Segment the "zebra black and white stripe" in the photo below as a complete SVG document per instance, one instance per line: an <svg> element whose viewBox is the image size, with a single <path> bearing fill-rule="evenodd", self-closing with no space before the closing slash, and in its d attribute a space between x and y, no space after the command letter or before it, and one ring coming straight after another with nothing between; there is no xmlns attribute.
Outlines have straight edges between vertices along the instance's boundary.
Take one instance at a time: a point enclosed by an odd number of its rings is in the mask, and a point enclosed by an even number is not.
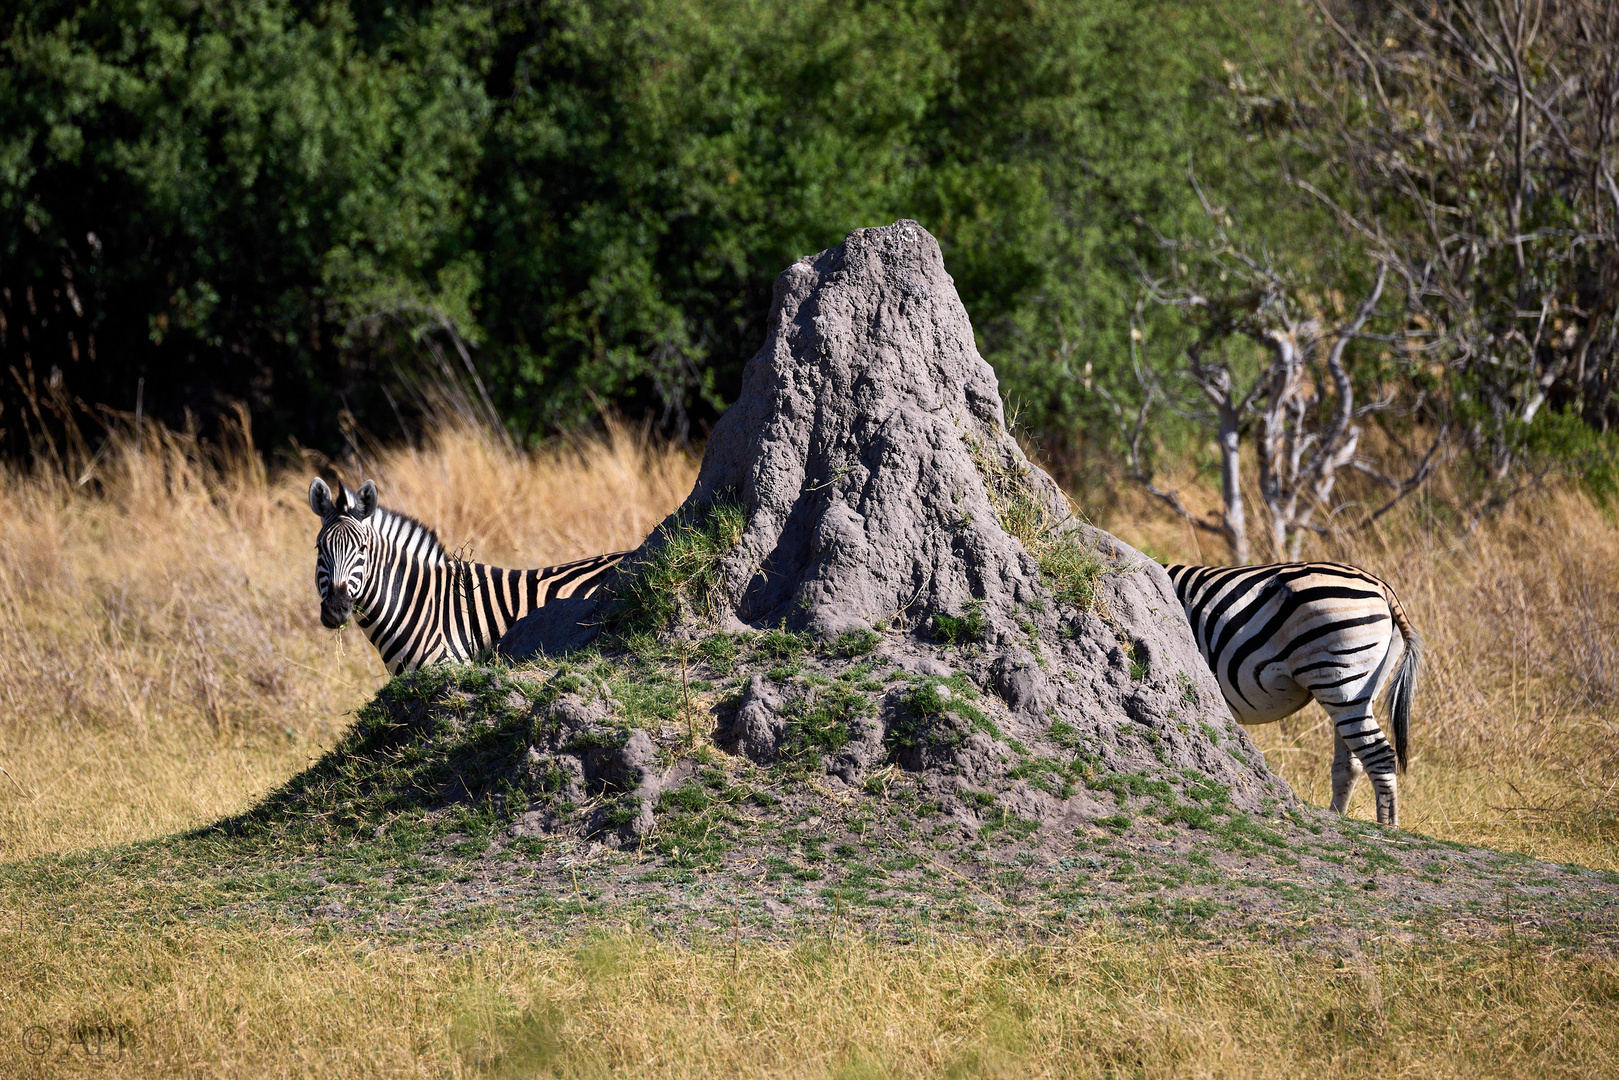
<svg viewBox="0 0 1619 1080"><path fill-rule="evenodd" d="M327 628L341 628L353 614L392 675L439 661L469 661L492 646L515 622L548 602L564 598L592 596L627 552L618 552L542 569L510 570L450 558L434 532L417 520L378 506L375 484L368 479L355 494L340 485L335 499L323 480L316 478L309 489L310 508L323 520L317 543L316 578L321 600L321 621Z"/></svg>
<svg viewBox="0 0 1619 1080"><path fill-rule="evenodd" d="M1398 826L1397 771L1405 768L1410 710L1421 660L1421 641L1392 588L1375 576L1349 565L1317 562L1233 567L1166 566L1201 652L1214 674L1235 717L1244 725L1278 721L1317 700L1335 727L1335 754L1332 769L1332 810L1344 813L1359 775L1368 774L1375 790L1378 822ZM1373 705L1386 690L1394 739L1392 748L1374 715Z"/></svg>

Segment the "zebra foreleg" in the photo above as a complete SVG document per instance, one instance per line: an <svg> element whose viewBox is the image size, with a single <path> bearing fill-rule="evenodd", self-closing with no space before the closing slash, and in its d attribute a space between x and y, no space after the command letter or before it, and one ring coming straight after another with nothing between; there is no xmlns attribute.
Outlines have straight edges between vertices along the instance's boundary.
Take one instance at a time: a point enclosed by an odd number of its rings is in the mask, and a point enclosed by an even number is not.
<svg viewBox="0 0 1619 1080"><path fill-rule="evenodd" d="M1331 807L1334 812L1347 813L1350 796L1361 774L1369 776L1374 789L1378 824L1394 827L1399 825L1395 752L1372 717L1361 713L1344 713L1323 703L1335 724L1335 754L1332 770L1333 797Z"/></svg>

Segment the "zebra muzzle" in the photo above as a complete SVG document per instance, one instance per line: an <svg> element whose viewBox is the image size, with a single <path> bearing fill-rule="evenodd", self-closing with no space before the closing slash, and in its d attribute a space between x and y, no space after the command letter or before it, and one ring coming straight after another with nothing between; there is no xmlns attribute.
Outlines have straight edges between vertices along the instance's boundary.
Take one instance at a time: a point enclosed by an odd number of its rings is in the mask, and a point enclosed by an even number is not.
<svg viewBox="0 0 1619 1080"><path fill-rule="evenodd" d="M321 621L323 626L329 629L339 629L346 625L352 615L352 602L345 596L321 604Z"/></svg>

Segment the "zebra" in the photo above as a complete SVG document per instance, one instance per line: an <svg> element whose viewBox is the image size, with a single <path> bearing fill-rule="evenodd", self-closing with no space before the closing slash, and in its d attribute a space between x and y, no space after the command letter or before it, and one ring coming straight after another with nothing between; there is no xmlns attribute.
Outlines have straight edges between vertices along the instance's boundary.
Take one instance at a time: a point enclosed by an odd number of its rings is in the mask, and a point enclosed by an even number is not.
<svg viewBox="0 0 1619 1080"><path fill-rule="evenodd" d="M1166 566L1200 651L1217 679L1234 717L1243 724L1266 724L1293 714L1315 698L1333 720L1335 731L1331 810L1345 814L1358 777L1369 774L1375 792L1378 823L1399 826L1396 772L1406 766L1409 714L1421 663L1422 644L1393 589L1379 578L1354 567L1338 563L1312 562L1230 567ZM1394 741L1392 748L1373 714L1373 704L1386 690Z"/></svg>
<svg viewBox="0 0 1619 1080"><path fill-rule="evenodd" d="M431 528L408 516L378 506L376 485L369 479L353 494L341 482L335 499L324 480L316 478L309 487L309 506L323 521L317 540L316 581L321 600L321 624L330 629L341 629L354 614L391 675L441 661L470 661L494 644L516 621L554 599L592 596L628 552L616 552L542 569L508 570L451 558Z"/></svg>

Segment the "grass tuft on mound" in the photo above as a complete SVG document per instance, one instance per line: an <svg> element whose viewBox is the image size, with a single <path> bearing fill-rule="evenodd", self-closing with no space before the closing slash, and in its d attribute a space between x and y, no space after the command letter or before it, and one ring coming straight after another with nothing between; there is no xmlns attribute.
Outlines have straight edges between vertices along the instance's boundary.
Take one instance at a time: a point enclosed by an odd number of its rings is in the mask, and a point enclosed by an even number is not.
<svg viewBox="0 0 1619 1080"><path fill-rule="evenodd" d="M1100 580L1107 574L1132 572L1133 567L1111 566L1097 548L1095 536L1083 537L1072 517L1055 518L1044 502L1036 497L1029 484L1030 467L1026 462L1005 463L982 444L969 441L976 467L987 488L1001 527L1018 541L1037 562L1043 579L1057 601L1085 612L1097 609L1097 590Z"/></svg>
<svg viewBox="0 0 1619 1080"><path fill-rule="evenodd" d="M556 788L544 776L526 777L520 767L528 744L541 740L527 695L555 694L583 681L562 673L541 689L488 668L443 664L396 676L356 714L355 722L333 748L253 809L209 829L251 841L284 832L301 841L320 844L388 834L396 844L426 837L424 813L451 806L495 819L523 811L531 802L548 801Z"/></svg>
<svg viewBox="0 0 1619 1080"><path fill-rule="evenodd" d="M720 562L740 540L747 521L745 510L735 502L722 497L688 518L665 523L658 530L658 542L651 552L611 587L614 601L608 616L608 628L623 634L641 634L657 630L688 613L711 616L723 600Z"/></svg>
<svg viewBox="0 0 1619 1080"><path fill-rule="evenodd" d="M981 641L988 630L988 620L984 617L980 603L970 603L962 616L953 616L943 613L937 613L932 616L934 635L949 646Z"/></svg>

